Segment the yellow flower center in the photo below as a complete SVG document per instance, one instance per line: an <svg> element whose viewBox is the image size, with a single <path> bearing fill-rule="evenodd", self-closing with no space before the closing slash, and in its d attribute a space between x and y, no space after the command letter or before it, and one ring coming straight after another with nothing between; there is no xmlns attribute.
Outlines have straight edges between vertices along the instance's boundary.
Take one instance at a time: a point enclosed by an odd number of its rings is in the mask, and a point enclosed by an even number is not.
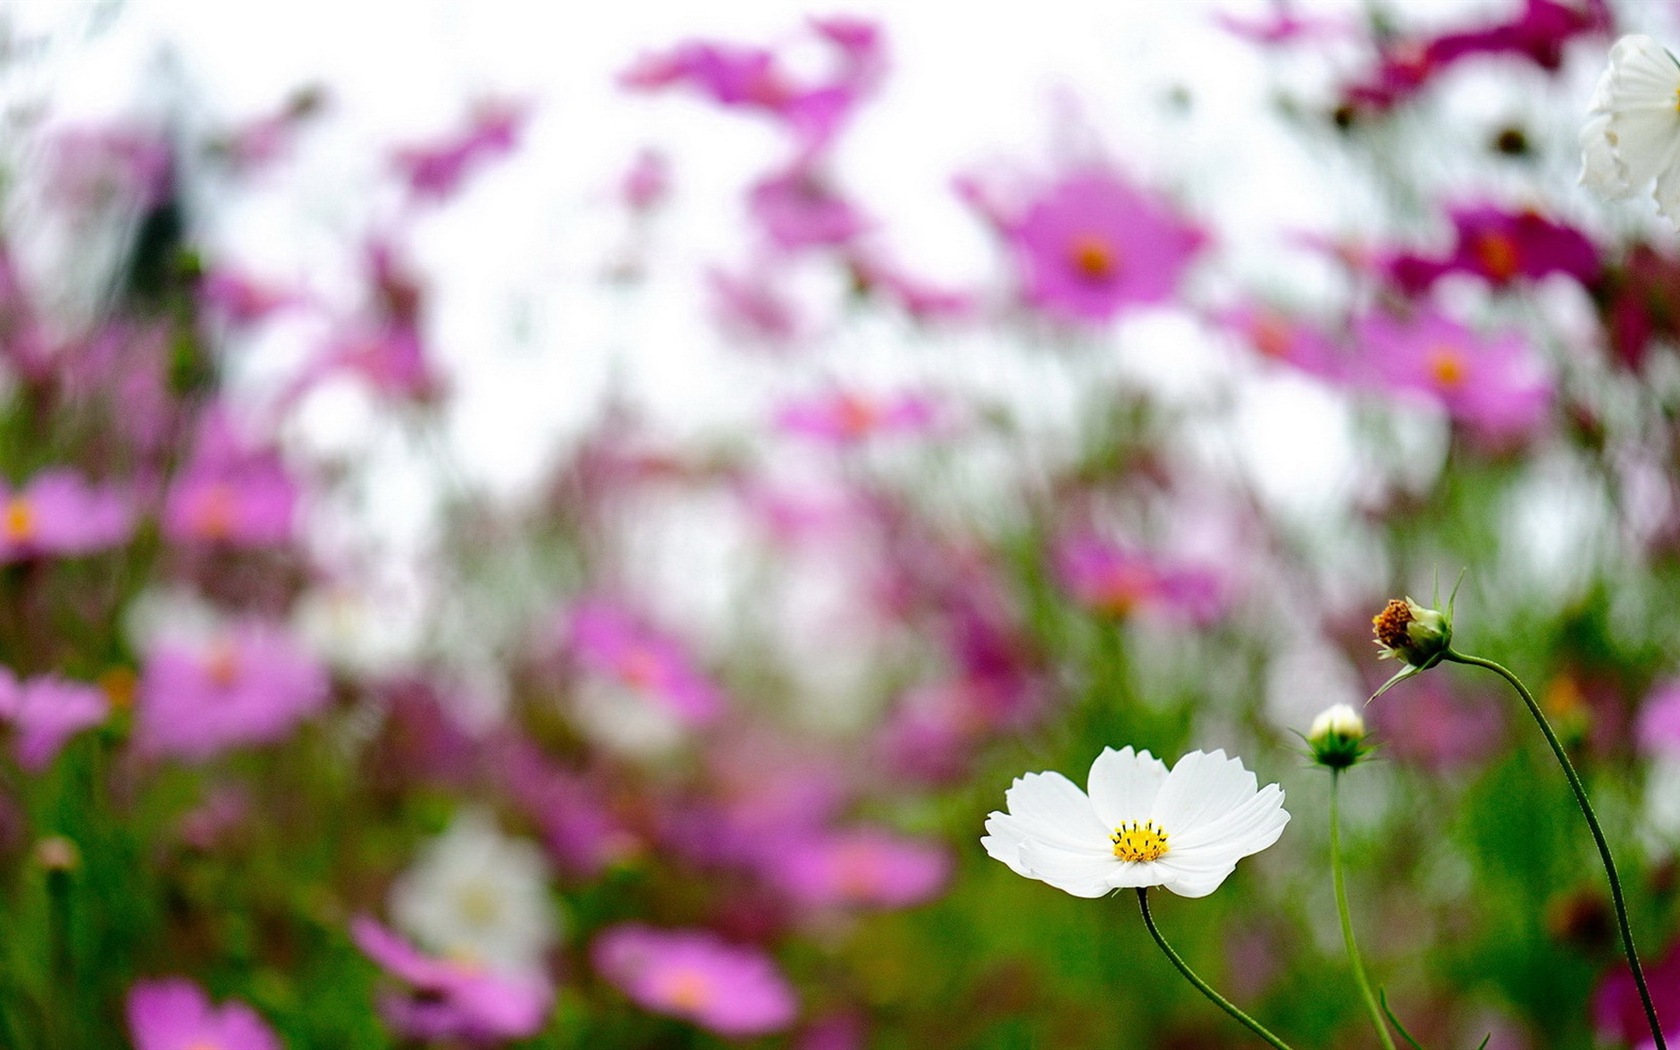
<svg viewBox="0 0 1680 1050"><path fill-rule="evenodd" d="M501 899L495 888L481 881L471 881L460 887L457 896L457 903L461 914L470 924L482 928L494 925L501 913Z"/></svg>
<svg viewBox="0 0 1680 1050"><path fill-rule="evenodd" d="M28 500L22 497L14 497L6 503L3 516L0 520L0 529L6 538L14 542L21 542L31 538L35 530L35 515L32 507Z"/></svg>
<svg viewBox="0 0 1680 1050"><path fill-rule="evenodd" d="M1111 279L1119 269L1120 259L1117 249L1101 237L1093 234L1083 234L1074 238L1069 249L1069 259L1078 276L1093 282L1102 282Z"/></svg>
<svg viewBox="0 0 1680 1050"><path fill-rule="evenodd" d="M1468 370L1463 354L1455 346L1443 344L1432 349L1427 357L1427 367L1436 384L1444 389L1455 389L1462 385L1466 378Z"/></svg>
<svg viewBox="0 0 1680 1050"><path fill-rule="evenodd" d="M1121 860L1132 862L1147 862L1157 860L1169 851L1167 832L1154 824L1152 820L1139 825L1136 821L1118 826L1111 835L1114 856Z"/></svg>

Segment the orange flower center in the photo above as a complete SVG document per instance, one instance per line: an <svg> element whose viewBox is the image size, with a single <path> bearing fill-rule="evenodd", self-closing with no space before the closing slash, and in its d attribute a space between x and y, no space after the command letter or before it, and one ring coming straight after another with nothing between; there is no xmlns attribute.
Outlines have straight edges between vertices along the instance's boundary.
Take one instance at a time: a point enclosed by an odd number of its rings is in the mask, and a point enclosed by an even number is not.
<svg viewBox="0 0 1680 1050"><path fill-rule="evenodd" d="M639 646L633 648L623 656L618 665L618 673L624 683L637 689L646 689L656 684L661 676L661 663L657 655L650 650Z"/></svg>
<svg viewBox="0 0 1680 1050"><path fill-rule="evenodd" d="M1427 358L1427 366L1429 373L1439 387L1450 390L1460 387L1466 381L1468 370L1467 363L1461 351L1452 345L1444 344L1432 349Z"/></svg>
<svg viewBox="0 0 1680 1050"><path fill-rule="evenodd" d="M1471 251L1486 274L1497 281L1507 281L1516 275L1520 266L1521 258L1516 243L1507 235L1495 232L1485 232L1475 238Z"/></svg>
<svg viewBox="0 0 1680 1050"><path fill-rule="evenodd" d="M1281 319L1268 314L1260 317L1254 321L1250 333L1250 339L1256 350L1266 357L1281 360L1287 358L1293 339L1293 333L1287 323Z"/></svg>
<svg viewBox="0 0 1680 1050"><path fill-rule="evenodd" d="M668 985L665 990L666 1000L672 1008L687 1011L696 1011L702 1009L711 1001L713 993L710 982L704 974L690 969L683 969L670 976Z"/></svg>
<svg viewBox="0 0 1680 1050"><path fill-rule="evenodd" d="M212 684L221 689L231 688L238 680L240 675L240 662L237 650L230 642L216 642L211 648L204 661L204 672Z"/></svg>
<svg viewBox="0 0 1680 1050"><path fill-rule="evenodd" d="M851 394L847 394L840 397L836 410L837 418L840 429L849 436L860 436L869 432L879 422L881 413L875 405L866 399Z"/></svg>
<svg viewBox="0 0 1680 1050"><path fill-rule="evenodd" d="M0 519L0 530L5 538L13 542L21 542L32 538L36 530L35 512L29 501L25 497L17 496L9 500Z"/></svg>
<svg viewBox="0 0 1680 1050"><path fill-rule="evenodd" d="M1069 259L1078 276L1094 283L1107 282L1118 272L1120 264L1119 251L1105 239L1097 235L1088 233L1076 236L1070 244Z"/></svg>
<svg viewBox="0 0 1680 1050"><path fill-rule="evenodd" d="M224 539L231 534L237 513L237 499L231 487L225 483L216 483L203 491L194 510L194 521L201 534L212 539Z"/></svg>

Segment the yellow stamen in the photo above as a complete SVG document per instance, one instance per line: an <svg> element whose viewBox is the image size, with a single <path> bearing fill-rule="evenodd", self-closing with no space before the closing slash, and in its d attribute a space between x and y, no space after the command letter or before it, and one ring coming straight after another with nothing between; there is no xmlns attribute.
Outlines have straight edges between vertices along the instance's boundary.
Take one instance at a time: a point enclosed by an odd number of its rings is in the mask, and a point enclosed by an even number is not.
<svg viewBox="0 0 1680 1050"><path fill-rule="evenodd" d="M1078 275L1093 282L1103 282L1113 278L1120 266L1119 251L1102 237L1092 234L1081 234L1072 240L1069 251L1069 259Z"/></svg>
<svg viewBox="0 0 1680 1050"><path fill-rule="evenodd" d="M1131 862L1147 862L1157 860L1169 851L1166 832L1154 824L1152 820L1139 825L1136 821L1118 826L1111 835L1114 857Z"/></svg>

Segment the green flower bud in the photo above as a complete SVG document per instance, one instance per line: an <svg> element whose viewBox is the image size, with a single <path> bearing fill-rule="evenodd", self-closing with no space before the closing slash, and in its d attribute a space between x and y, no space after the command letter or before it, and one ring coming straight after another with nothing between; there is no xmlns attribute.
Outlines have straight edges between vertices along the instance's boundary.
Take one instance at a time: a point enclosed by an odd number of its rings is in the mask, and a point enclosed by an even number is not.
<svg viewBox="0 0 1680 1050"><path fill-rule="evenodd" d="M1403 599L1391 599L1380 613L1373 617L1373 627L1381 658L1395 658L1413 668L1421 670L1435 665L1448 651L1452 635L1451 604L1445 612L1420 606L1410 597Z"/></svg>
<svg viewBox="0 0 1680 1050"><path fill-rule="evenodd" d="M1336 704L1322 712L1314 719L1306 738L1315 762L1332 769L1346 768L1357 762L1369 749L1365 744L1367 732L1364 720L1357 710L1347 704Z"/></svg>

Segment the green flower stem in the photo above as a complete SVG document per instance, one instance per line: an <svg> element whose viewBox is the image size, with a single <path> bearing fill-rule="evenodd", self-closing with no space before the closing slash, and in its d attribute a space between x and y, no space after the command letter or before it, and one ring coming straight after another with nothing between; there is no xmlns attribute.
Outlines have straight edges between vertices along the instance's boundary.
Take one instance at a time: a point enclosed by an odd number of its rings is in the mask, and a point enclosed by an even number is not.
<svg viewBox="0 0 1680 1050"><path fill-rule="evenodd" d="M1564 771L1596 844L1608 878L1624 950L1638 991L1657 1050L1668 1050L1635 948L1621 884L1608 844L1586 794L1584 787L1563 746L1530 692L1512 672L1494 661L1460 653L1449 648L1443 656L1446 660L1493 671L1505 679L1520 696L1545 736L1558 762Z"/></svg>
<svg viewBox="0 0 1680 1050"><path fill-rule="evenodd" d="M1356 983L1381 1042L1386 1050L1397 1050L1365 970L1364 965L1356 944L1346 893L1340 849L1339 820L1339 780L1342 769L1331 769L1332 779L1330 798L1330 855L1336 901L1344 943Z"/></svg>
<svg viewBox="0 0 1680 1050"><path fill-rule="evenodd" d="M1289 1046L1217 992L1190 969L1190 968L1166 941L1154 922L1148 904L1146 887L1137 887L1137 894L1143 921L1158 945L1181 974L1205 996L1233 1018L1248 1028L1276 1050L1292 1050Z"/></svg>

